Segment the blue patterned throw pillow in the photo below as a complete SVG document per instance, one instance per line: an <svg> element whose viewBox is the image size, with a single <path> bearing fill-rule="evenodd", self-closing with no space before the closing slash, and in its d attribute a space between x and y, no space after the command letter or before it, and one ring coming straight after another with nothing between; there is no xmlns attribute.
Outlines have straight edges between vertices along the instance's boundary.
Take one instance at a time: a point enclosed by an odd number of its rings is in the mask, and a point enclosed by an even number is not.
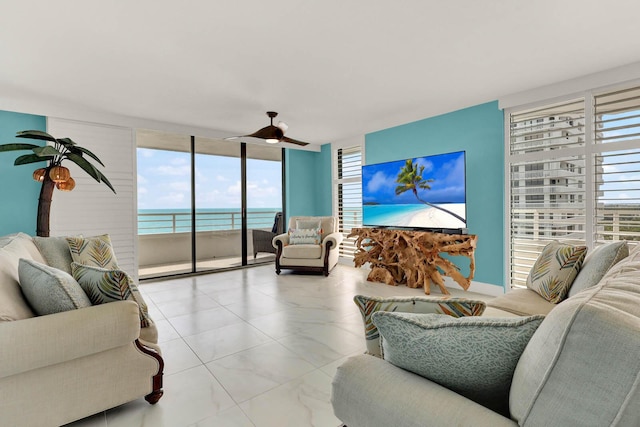
<svg viewBox="0 0 640 427"><path fill-rule="evenodd" d="M453 317L444 315L383 312L378 312L373 315L373 322L377 327L382 337L382 347L385 360L399 367L425 377L489 408L504 414L508 413L509 393L512 377L519 358L530 339L545 317L540 315L518 318Z"/></svg>
<svg viewBox="0 0 640 427"><path fill-rule="evenodd" d="M38 315L46 315L92 306L91 302L81 287L72 276L61 270L27 259L20 258L18 269L21 289L30 305Z"/></svg>
<svg viewBox="0 0 640 427"><path fill-rule="evenodd" d="M418 297L381 297L357 295L353 298L360 311L364 324L367 353L381 358L379 332L372 320L373 314L380 311L411 313L420 313L445 314L453 317L474 316L479 316L484 312L486 305L484 301L460 298Z"/></svg>

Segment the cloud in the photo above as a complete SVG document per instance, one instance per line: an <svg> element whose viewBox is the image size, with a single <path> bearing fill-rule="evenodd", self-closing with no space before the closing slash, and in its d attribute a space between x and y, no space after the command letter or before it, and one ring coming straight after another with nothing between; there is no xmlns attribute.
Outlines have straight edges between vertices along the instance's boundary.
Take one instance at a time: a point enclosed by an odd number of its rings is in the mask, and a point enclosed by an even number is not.
<svg viewBox="0 0 640 427"><path fill-rule="evenodd" d="M186 199L185 193L172 192L164 195L158 198L158 200L161 204L165 204L170 205L167 207L175 207L175 206L183 203Z"/></svg>
<svg viewBox="0 0 640 427"><path fill-rule="evenodd" d="M149 170L153 173L158 175L179 176L190 176L191 169L189 165L175 166L165 165Z"/></svg>
<svg viewBox="0 0 640 427"><path fill-rule="evenodd" d="M177 181L175 182L170 182L168 186L171 190L175 191L184 192L190 193L191 189L191 187L190 182L184 181Z"/></svg>
<svg viewBox="0 0 640 427"><path fill-rule="evenodd" d="M423 158L417 158L415 164L419 166L424 166L424 168L423 175L428 173L432 171L434 168L434 166L432 162L427 160Z"/></svg>
<svg viewBox="0 0 640 427"><path fill-rule="evenodd" d="M148 180L143 176L139 174L137 176L137 180L138 184L144 184L148 182Z"/></svg>
<svg viewBox="0 0 640 427"><path fill-rule="evenodd" d="M147 194L148 192L147 188L145 187L138 187L138 191L137 189L139 195L143 194Z"/></svg>
<svg viewBox="0 0 640 427"><path fill-rule="evenodd" d="M390 178L385 175L382 171L377 171L371 178L367 184L367 190L372 193L376 192L380 189L386 187Z"/></svg>
<svg viewBox="0 0 640 427"><path fill-rule="evenodd" d="M155 152L155 150L151 149L141 148L137 148L137 154L142 157L146 158L150 158L154 156Z"/></svg>

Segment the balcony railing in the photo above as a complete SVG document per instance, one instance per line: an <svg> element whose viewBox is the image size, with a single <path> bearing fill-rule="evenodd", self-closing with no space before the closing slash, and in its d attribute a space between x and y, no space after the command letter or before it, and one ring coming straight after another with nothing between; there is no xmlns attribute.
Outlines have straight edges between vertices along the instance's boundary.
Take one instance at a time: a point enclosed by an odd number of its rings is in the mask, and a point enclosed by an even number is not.
<svg viewBox="0 0 640 427"><path fill-rule="evenodd" d="M138 234L188 233L192 231L192 220L190 212L152 212L154 213L138 212ZM195 228L196 232L208 231L239 230L242 226L242 215L240 210L235 211L207 212L200 212L196 211ZM247 222L248 228L272 228L275 215L278 210L256 210L247 212Z"/></svg>

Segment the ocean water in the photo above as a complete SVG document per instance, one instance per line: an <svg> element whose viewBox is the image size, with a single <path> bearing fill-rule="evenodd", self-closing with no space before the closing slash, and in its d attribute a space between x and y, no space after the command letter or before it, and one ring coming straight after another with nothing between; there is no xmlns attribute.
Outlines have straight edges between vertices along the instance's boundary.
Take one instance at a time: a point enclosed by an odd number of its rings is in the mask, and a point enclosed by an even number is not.
<svg viewBox="0 0 640 427"><path fill-rule="evenodd" d="M191 209L138 209L138 234L155 234L168 233L191 232ZM240 230L242 226L241 212L239 208L228 208L224 209L196 209L196 231L233 230ZM275 214L282 208L247 208L247 220L248 228L269 228L273 226Z"/></svg>

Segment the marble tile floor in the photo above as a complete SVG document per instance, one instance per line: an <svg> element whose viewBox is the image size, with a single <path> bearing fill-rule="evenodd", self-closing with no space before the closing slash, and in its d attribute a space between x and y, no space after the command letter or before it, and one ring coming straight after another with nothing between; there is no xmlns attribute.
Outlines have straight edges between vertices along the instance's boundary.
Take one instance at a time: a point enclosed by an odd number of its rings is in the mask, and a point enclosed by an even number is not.
<svg viewBox="0 0 640 427"><path fill-rule="evenodd" d="M369 271L339 264L328 277L287 272L276 275L272 264L252 268L141 284L140 288L159 329L159 341L165 362L164 395L157 405L151 406L142 398L68 425L79 427L335 427L341 424L333 414L330 402L331 381L337 367L351 355L363 353L365 348L361 317L352 299L354 295L407 296L423 295L422 289L411 289L404 286L395 287L365 281ZM483 299L491 298L484 295L452 289L452 295ZM435 289L433 296L441 295Z"/></svg>

